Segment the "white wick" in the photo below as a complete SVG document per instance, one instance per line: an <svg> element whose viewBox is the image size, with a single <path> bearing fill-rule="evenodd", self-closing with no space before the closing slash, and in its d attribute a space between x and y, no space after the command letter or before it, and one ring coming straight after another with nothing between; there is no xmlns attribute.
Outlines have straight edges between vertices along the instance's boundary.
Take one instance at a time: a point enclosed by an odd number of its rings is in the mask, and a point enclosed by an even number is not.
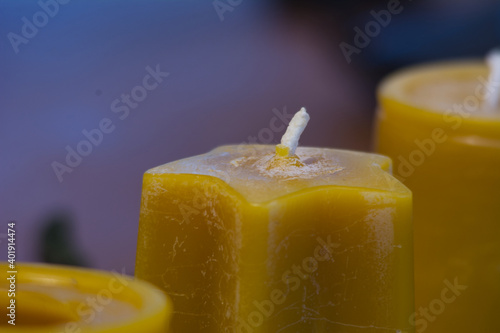
<svg viewBox="0 0 500 333"><path fill-rule="evenodd" d="M487 87L488 94L485 99L483 106L483 110L490 112L498 108L500 97L500 49L494 49L487 55L486 60L490 70Z"/></svg>
<svg viewBox="0 0 500 333"><path fill-rule="evenodd" d="M304 107L296 113L290 122L286 131L281 140L281 144L289 148L289 156L294 155L297 147L299 139L305 128L310 118Z"/></svg>

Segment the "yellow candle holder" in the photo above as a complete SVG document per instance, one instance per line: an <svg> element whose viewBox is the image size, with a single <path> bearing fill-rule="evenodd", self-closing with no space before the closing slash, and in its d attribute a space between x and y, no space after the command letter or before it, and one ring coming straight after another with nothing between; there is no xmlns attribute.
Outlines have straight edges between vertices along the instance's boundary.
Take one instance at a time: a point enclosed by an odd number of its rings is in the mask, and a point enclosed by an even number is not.
<svg viewBox="0 0 500 333"><path fill-rule="evenodd" d="M17 264L13 272L7 263L0 263L0 293L1 315L0 328L3 333L122 333L130 332L153 333L167 333L172 309L171 301L160 290L145 282L118 273L43 264Z"/></svg>

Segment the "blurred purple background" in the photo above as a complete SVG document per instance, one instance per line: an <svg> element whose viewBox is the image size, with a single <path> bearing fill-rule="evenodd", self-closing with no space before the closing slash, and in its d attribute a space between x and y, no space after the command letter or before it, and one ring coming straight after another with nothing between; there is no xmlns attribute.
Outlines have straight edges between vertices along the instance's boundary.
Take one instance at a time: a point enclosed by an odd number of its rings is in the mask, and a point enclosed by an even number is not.
<svg viewBox="0 0 500 333"><path fill-rule="evenodd" d="M499 42L499 10L496 1L401 1L402 10L348 64L339 46L341 42L353 43L356 26L362 27L373 18L369 12L387 9L389 1L231 1L239 4L226 11L220 17L211 1L74 1L50 7L54 0L31 1L5 0L0 3L0 239L0 260L6 259L4 234L9 220L17 220L17 242L18 260L31 261L47 260L47 224L60 211L75 226L67 245L74 247L87 266L133 272L135 256L142 176L145 170L164 163L204 152L223 144L248 142L251 136L259 143L278 142L283 132L265 136L263 132L277 112L293 113L305 105L313 118L301 139L301 145L369 150L376 83L387 72L411 63L449 57L481 56ZM99 142L72 172L57 176L53 168L53 161L66 165L67 146L77 151L79 142L86 139L82 131L96 130L103 119L108 119L114 131L97 138ZM150 92L141 88L148 67L170 73ZM124 119L122 95L132 93L141 100ZM29 21L38 20L37 33L25 27L23 37L24 16ZM44 5L52 16L38 14Z"/></svg>

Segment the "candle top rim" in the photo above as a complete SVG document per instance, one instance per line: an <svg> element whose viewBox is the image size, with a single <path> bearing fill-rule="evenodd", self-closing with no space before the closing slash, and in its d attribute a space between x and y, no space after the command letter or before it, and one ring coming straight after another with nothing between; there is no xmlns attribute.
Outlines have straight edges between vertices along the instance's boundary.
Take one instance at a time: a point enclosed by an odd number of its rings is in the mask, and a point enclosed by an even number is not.
<svg viewBox="0 0 500 333"><path fill-rule="evenodd" d="M414 65L397 71L389 75L381 81L377 93L379 100L389 99L421 109L430 113L441 115L454 109L454 105L461 105L465 107L470 98L475 98L477 88L485 89L488 80L489 70L483 59L467 59L465 60L441 61ZM483 99L478 97L478 103L476 109L470 112L470 117L466 118L472 120L500 121L500 112L484 112L481 107Z"/></svg>
<svg viewBox="0 0 500 333"><path fill-rule="evenodd" d="M95 296L104 289L108 290L110 281L116 279L116 285L121 285L123 289L120 293L116 294L112 301L120 306L120 311L126 309L128 316L124 317L111 308L104 310L101 315L107 320L87 322L81 318L73 318L72 321L85 332L91 330L96 332L113 331L120 329L126 330L136 323L149 320L154 324L162 318L169 319L172 311L171 299L149 283L135 279L131 276L94 269L42 263L18 263L17 268L16 280L18 293L30 293L38 298L50 300L58 304L50 304L58 308L51 309L59 315L73 311L71 304L75 302L80 303L84 302L86 298ZM61 323L54 324L26 325L19 326L19 331L15 325L11 330L6 328L6 332L53 332L61 330ZM5 272L9 271L7 262L0 262L0 267ZM36 311L39 304L35 304L33 311Z"/></svg>
<svg viewBox="0 0 500 333"><path fill-rule="evenodd" d="M309 190L327 186L335 187L362 188L367 190L396 192L409 195L410 191L392 175L392 163L390 158L377 154L327 148L298 147L296 152L301 161L301 166L286 165L275 169L268 169L268 163L275 155L275 145L230 145L219 147L205 154L195 156L164 164L148 170L145 174L185 174L211 176L218 178L242 195L250 203L262 203L271 201L284 196L304 190Z"/></svg>

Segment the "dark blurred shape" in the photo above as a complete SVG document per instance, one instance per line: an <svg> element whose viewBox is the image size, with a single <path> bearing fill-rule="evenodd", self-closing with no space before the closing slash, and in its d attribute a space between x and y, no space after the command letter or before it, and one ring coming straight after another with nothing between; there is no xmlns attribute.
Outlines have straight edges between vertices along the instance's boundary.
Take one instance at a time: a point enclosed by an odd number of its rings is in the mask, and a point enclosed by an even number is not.
<svg viewBox="0 0 500 333"><path fill-rule="evenodd" d="M350 35L350 27L354 19L358 17L360 13L368 12L374 8L383 6L388 0L295 0L275 0L274 2L277 6L277 12L283 12L292 20L291 25L295 26L302 21L307 21L308 25L312 25L316 27L316 33L323 36L325 39L330 41L345 38Z"/></svg>
<svg viewBox="0 0 500 333"><path fill-rule="evenodd" d="M41 251L42 261L46 263L87 267L88 265L81 251L74 240L74 222L70 213L62 211L57 211L50 214L43 223L44 226L41 232Z"/></svg>
<svg viewBox="0 0 500 333"><path fill-rule="evenodd" d="M500 44L500 2L493 0L461 1L445 0L438 1L426 0L419 1L373 0L339 0L335 1L321 0L275 0L295 17L313 17L318 26L327 27L325 32L334 41L340 40L354 46L354 40L357 34L354 30L356 26L364 32L367 22L376 21L372 13L386 12L390 3L397 3L399 13L390 16L386 25L380 27L380 32L373 36L369 36L368 46L360 47L360 53L353 56L353 64L358 66L377 80L388 73L402 67L418 63L451 58L482 57L490 50Z"/></svg>
<svg viewBox="0 0 500 333"><path fill-rule="evenodd" d="M349 15L364 10L369 10L378 5L386 3L388 0L277 0L278 2L283 4L290 9L295 10L308 9L331 10L335 11L333 14L337 13L337 16L345 18L351 16Z"/></svg>

